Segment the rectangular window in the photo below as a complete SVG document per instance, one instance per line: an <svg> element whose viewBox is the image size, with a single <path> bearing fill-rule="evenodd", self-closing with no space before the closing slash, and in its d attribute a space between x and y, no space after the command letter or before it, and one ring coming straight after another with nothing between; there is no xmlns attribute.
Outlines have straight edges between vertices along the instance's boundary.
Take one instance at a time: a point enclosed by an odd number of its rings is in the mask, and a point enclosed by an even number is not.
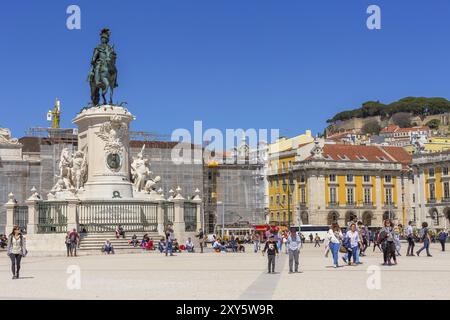
<svg viewBox="0 0 450 320"><path fill-rule="evenodd" d="M429 171L429 175L430 179L432 177L434 177L435 173L434 168L430 168Z"/></svg>
<svg viewBox="0 0 450 320"><path fill-rule="evenodd" d="M370 179L371 180L369 175L364 175L364 177L363 178L365 183L370 183Z"/></svg>
<svg viewBox="0 0 450 320"><path fill-rule="evenodd" d="M329 188L330 202L332 204L336 204L337 202L337 195L336 188L332 187L333 188Z"/></svg>
<svg viewBox="0 0 450 320"><path fill-rule="evenodd" d="M364 203L367 204L371 204L371 188L364 188Z"/></svg>
<svg viewBox="0 0 450 320"><path fill-rule="evenodd" d="M391 183L392 181L392 176L390 175L385 175L385 183Z"/></svg>
<svg viewBox="0 0 450 320"><path fill-rule="evenodd" d="M336 175L334 174L330 174L329 177L329 182L336 182Z"/></svg>
<svg viewBox="0 0 450 320"><path fill-rule="evenodd" d="M281 213L277 212L277 221L280 221L280 214Z"/></svg>
<svg viewBox="0 0 450 320"><path fill-rule="evenodd" d="M444 197L445 199L449 199L450 197L450 189L449 182L444 182Z"/></svg>
<svg viewBox="0 0 450 320"><path fill-rule="evenodd" d="M430 200L435 200L435 185L434 183L430 183L429 186L429 194Z"/></svg>
<svg viewBox="0 0 450 320"><path fill-rule="evenodd" d="M412 200L414 204L415 202L415 193L412 194Z"/></svg>
<svg viewBox="0 0 450 320"><path fill-rule="evenodd" d="M279 204L280 202L280 197L278 193L276 196L276 203Z"/></svg>
<svg viewBox="0 0 450 320"><path fill-rule="evenodd" d="M354 204L354 188L347 188L347 204Z"/></svg>
<svg viewBox="0 0 450 320"><path fill-rule="evenodd" d="M353 175L349 174L347 174L346 179L347 177L347 182L353 182Z"/></svg>
<svg viewBox="0 0 450 320"><path fill-rule="evenodd" d="M442 170L444 176L448 176L448 167L443 167Z"/></svg>
<svg viewBox="0 0 450 320"><path fill-rule="evenodd" d="M272 195L270 198L270 204L273 205L274 203L274 199Z"/></svg>
<svg viewBox="0 0 450 320"><path fill-rule="evenodd" d="M279 188L279 180L277 177L276 182L276 187Z"/></svg>
<svg viewBox="0 0 450 320"><path fill-rule="evenodd" d="M385 203L388 204L392 204L392 189L390 188L385 188Z"/></svg>
<svg viewBox="0 0 450 320"><path fill-rule="evenodd" d="M286 202L286 196L284 193L282 196L282 204L284 205Z"/></svg>
<svg viewBox="0 0 450 320"><path fill-rule="evenodd" d="M305 188L301 188L301 203L304 204L306 203L306 192Z"/></svg>
<svg viewBox="0 0 450 320"><path fill-rule="evenodd" d="M305 175L301 175L300 178L300 182L303 183L306 181Z"/></svg>

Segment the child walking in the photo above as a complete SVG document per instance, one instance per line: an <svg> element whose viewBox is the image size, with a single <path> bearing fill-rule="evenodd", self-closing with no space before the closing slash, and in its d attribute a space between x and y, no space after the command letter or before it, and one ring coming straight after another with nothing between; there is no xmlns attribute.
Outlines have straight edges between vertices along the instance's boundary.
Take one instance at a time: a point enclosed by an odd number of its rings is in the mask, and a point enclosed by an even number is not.
<svg viewBox="0 0 450 320"><path fill-rule="evenodd" d="M263 257L265 253L267 250L268 262L268 273L275 273L275 258L279 253L277 245L277 243L275 240L273 235L271 235L266 243L264 248L262 252Z"/></svg>

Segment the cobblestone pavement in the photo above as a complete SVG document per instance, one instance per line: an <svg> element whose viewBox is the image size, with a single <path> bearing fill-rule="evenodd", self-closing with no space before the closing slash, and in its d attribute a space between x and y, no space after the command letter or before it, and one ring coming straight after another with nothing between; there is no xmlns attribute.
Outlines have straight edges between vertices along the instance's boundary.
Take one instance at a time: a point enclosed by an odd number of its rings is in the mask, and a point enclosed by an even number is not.
<svg viewBox="0 0 450 320"><path fill-rule="evenodd" d="M172 257L166 257L155 252L104 256L100 255L67 258L63 257L28 257L23 259L21 277L18 281L11 278L9 258L2 252L0 258L1 299L27 298L32 299L257 299L448 299L450 295L450 252L441 252L437 244L433 244L431 250L434 257L408 257L402 256L398 258L399 265L389 267L381 266L382 254L377 251L373 253L371 248L366 257L361 258L363 264L358 266L346 266L336 269L332 268L331 257L325 258L323 248L315 248L307 243L300 254L300 268L302 272L297 274L288 274L288 257L284 252L277 260L276 270L280 273L266 274L266 257L253 253L249 246L246 253L182 253ZM80 275L78 283L76 275L78 269ZM407 249L402 248L403 255Z"/></svg>

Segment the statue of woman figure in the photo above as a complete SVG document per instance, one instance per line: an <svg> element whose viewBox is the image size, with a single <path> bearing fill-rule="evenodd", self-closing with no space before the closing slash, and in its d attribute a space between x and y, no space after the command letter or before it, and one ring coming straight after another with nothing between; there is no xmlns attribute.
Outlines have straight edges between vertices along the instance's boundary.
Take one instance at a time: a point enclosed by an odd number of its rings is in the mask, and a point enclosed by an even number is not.
<svg viewBox="0 0 450 320"><path fill-rule="evenodd" d="M72 171L72 178L76 189L79 189L83 187L84 183L87 166L86 155L85 153L81 151L77 151L74 156L73 159L71 171Z"/></svg>
<svg viewBox="0 0 450 320"><path fill-rule="evenodd" d="M145 189L145 183L147 179L152 173L149 169L149 164L148 159L144 158L144 154L145 144L141 150L138 154L136 158L134 158L131 167L131 175L135 191L139 192Z"/></svg>

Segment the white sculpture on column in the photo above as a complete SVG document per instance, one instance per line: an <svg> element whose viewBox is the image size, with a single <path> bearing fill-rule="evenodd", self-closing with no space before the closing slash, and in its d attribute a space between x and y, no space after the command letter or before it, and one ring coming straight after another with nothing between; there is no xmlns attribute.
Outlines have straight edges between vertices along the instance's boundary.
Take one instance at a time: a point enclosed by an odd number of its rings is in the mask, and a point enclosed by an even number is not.
<svg viewBox="0 0 450 320"><path fill-rule="evenodd" d="M134 156L131 166L131 179L133 183L134 189L137 192L144 190L145 185L147 177L152 173L149 168L150 166L148 159L144 157L145 144L143 145L141 150L135 158Z"/></svg>
<svg viewBox="0 0 450 320"><path fill-rule="evenodd" d="M14 138L11 137L11 132L9 129L5 128L0 128L0 144L15 145L19 144L18 139Z"/></svg>

